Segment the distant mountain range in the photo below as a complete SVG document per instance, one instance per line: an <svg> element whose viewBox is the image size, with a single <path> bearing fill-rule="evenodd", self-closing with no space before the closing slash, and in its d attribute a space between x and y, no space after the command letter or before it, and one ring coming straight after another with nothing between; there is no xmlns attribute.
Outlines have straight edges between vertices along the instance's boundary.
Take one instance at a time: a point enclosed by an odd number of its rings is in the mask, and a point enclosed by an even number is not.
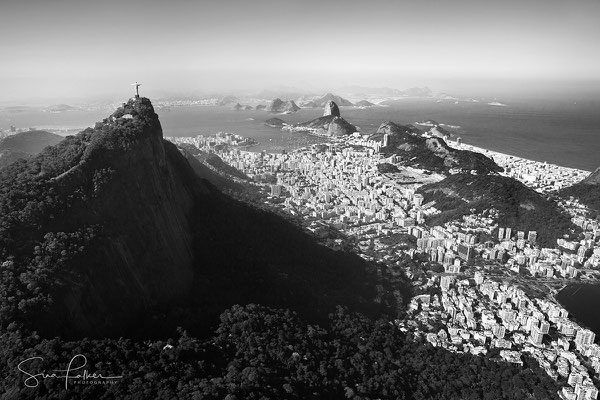
<svg viewBox="0 0 600 400"><path fill-rule="evenodd" d="M362 98L377 97L381 98L392 97L433 97L433 91L427 87L414 87L406 89L398 89L387 87L375 87L355 86L346 86L338 88L324 95L320 95L316 93L312 93L293 88L274 90L264 90L251 96L260 99L269 99L276 98L295 99L298 104L309 103L313 100L327 97L324 101L318 101L315 107L322 107L325 101L334 100L339 106L348 106L351 104L345 104L340 100L342 96L356 98ZM337 95L332 94L337 92Z"/></svg>
<svg viewBox="0 0 600 400"><path fill-rule="evenodd" d="M293 100L287 100L285 101L277 98L269 103L265 109L267 112L282 113L294 113L301 109L296 104Z"/></svg>
<svg viewBox="0 0 600 400"><path fill-rule="evenodd" d="M252 110L255 108L249 105L243 105L239 103L236 103L233 107L232 105L232 110L237 111L247 111Z"/></svg>
<svg viewBox="0 0 600 400"><path fill-rule="evenodd" d="M57 105L50 106L46 108L45 107L45 111L58 113L59 112L63 112L77 110L78 108L65 104L59 104Z"/></svg>
<svg viewBox="0 0 600 400"><path fill-rule="evenodd" d="M238 102L239 99L235 96L231 95L228 95L221 98L218 104L222 106L228 105L229 104Z"/></svg>
<svg viewBox="0 0 600 400"><path fill-rule="evenodd" d="M427 87L415 87L402 90L386 87L381 87L377 88L358 86L348 86L339 89L339 92L346 95L356 97L372 97L370 96L379 97L430 97L434 94L431 89Z"/></svg>
<svg viewBox="0 0 600 400"><path fill-rule="evenodd" d="M362 107L371 107L377 105L373 103L366 100L362 100L355 103L354 104L355 106Z"/></svg>
<svg viewBox="0 0 600 400"><path fill-rule="evenodd" d="M272 99L276 98L285 99L297 99L307 95L310 95L305 92L299 89L282 89L278 90L264 90L252 96L258 99Z"/></svg>
<svg viewBox="0 0 600 400"><path fill-rule="evenodd" d="M321 108L325 107L327 103L331 101L335 102L339 106L353 106L354 104L348 100L343 98L340 96L330 93L324 94L326 95L315 97L302 97L298 99L298 103L299 103L301 107L310 108Z"/></svg>

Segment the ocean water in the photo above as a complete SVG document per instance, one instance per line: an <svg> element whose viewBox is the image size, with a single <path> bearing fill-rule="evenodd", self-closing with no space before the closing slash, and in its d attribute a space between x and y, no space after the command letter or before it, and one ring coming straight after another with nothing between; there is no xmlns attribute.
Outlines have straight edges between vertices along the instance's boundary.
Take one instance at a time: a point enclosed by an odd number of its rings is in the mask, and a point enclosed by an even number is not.
<svg viewBox="0 0 600 400"><path fill-rule="evenodd" d="M600 336L600 285L580 284L569 284L555 296L562 306L566 308L569 312L576 320L596 333L597 337Z"/></svg>
<svg viewBox="0 0 600 400"><path fill-rule="evenodd" d="M341 116L360 128L362 132L374 132L383 121L390 120L404 125L428 119L460 128L446 128L456 137L460 137L465 143L527 158L591 171L600 166L600 101L573 102L544 100L507 102L507 106L495 106L484 103L458 102L447 100L439 102L435 99L406 99L396 100L386 107L363 108L341 107ZM322 109L303 109L293 115L275 115L260 111L234 111L227 107L193 107L177 107L158 111L165 136L191 136L199 134L210 134L222 131L252 137L261 143L250 150L280 151L323 141L323 139L300 133L283 132L278 129L265 126L262 122L273 117L278 117L289 123L304 122L322 115ZM27 111L15 113L0 112L0 128L8 128L10 124L21 127L80 129L106 117L110 110L96 111L72 111L60 113L47 113L36 111Z"/></svg>
<svg viewBox="0 0 600 400"><path fill-rule="evenodd" d="M445 128L465 143L538 161L545 161L559 165L592 171L600 165L600 106L591 103L579 104L555 102L509 103L506 107L489 105L485 103L475 103L446 101L438 102L434 99L401 99L385 107L374 107L363 109L348 107L341 107L341 116L360 128L362 132L375 132L382 122L388 120L404 124L431 119L439 123L461 127L457 129ZM192 107L188 108L174 108L160 113L165 135L184 136L195 133L224 131L250 136L262 143L257 149L275 150L279 147L297 144L293 134L264 126L264 120L276 116L290 123L304 122L323 115L321 109L303 109L293 115L272 115L258 111L232 111L225 107ZM300 135L300 143L321 140Z"/></svg>

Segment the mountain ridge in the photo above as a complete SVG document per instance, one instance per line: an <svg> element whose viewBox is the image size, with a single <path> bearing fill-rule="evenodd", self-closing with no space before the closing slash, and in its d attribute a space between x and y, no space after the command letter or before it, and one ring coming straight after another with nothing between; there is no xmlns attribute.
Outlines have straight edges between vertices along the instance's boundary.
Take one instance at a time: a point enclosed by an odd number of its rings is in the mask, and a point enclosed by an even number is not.
<svg viewBox="0 0 600 400"><path fill-rule="evenodd" d="M299 98L298 100L299 104L303 107L310 108L322 108L326 106L331 100L339 106L353 106L354 104L348 100L342 97L329 92L322 96L315 98Z"/></svg>
<svg viewBox="0 0 600 400"><path fill-rule="evenodd" d="M300 110L300 109L293 100L287 100L285 101L277 98L272 101L267 106L265 110L268 112L279 113L294 113Z"/></svg>
<svg viewBox="0 0 600 400"><path fill-rule="evenodd" d="M142 329L174 328L175 321L193 331L208 330L223 309L237 303L259 302L269 305L293 308L314 318L324 318L336 303L369 308L374 289L368 284L371 267L357 256L332 250L318 244L305 232L277 216L251 207L223 194L207 180L199 178L176 146L162 139L162 128L149 99L132 99L102 122L45 150L31 160L21 160L0 171L0 262L8 259L15 274L3 284L3 309L11 311L0 315L0 324L18 321L46 335L61 334L67 337L120 335Z"/></svg>
<svg viewBox="0 0 600 400"><path fill-rule="evenodd" d="M426 202L435 201L435 207L442 210L441 214L434 215L427 221L433 225L440 225L453 220L459 219L464 215L470 214L472 209L482 212L493 208L499 211L498 222L500 226L508 226L514 230L537 231L539 243L546 247L554 247L556 239L576 227L572 224L568 215L560 210L556 204L515 179L498 175L474 175L465 173L452 175L439 182L425 185L419 188L417 192L423 194Z"/></svg>
<svg viewBox="0 0 600 400"><path fill-rule="evenodd" d="M600 216L600 167L599 167L588 175L588 176L581 181L571 186L564 188L559 191L559 194L564 197L573 197L578 199L590 209L593 213L592 217L596 217Z"/></svg>
<svg viewBox="0 0 600 400"><path fill-rule="evenodd" d="M425 137L421 130L412 125L400 125L388 120L380 125L375 134L371 135L368 139L382 141L384 136L388 134L388 144L380 150L388 154L395 154L411 164L430 170L438 172L447 172L452 169L467 170L474 170L481 174L499 172L504 170L492 160L482 154L464 150L452 149L441 137Z"/></svg>

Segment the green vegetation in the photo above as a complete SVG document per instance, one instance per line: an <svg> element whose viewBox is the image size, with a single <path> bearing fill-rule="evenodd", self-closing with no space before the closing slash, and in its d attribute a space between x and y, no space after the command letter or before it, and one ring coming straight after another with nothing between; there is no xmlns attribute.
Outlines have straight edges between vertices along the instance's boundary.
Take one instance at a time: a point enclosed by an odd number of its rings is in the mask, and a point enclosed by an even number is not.
<svg viewBox="0 0 600 400"><path fill-rule="evenodd" d="M398 155L403 163L437 172L447 172L451 169L457 169L467 171L474 170L481 174L499 171L503 170L495 162L482 154L464 150L451 149L442 138L425 138L421 130L412 125L401 125L387 121L382 124L374 135L370 135L370 139L383 141L383 135L388 134L388 145L381 150L385 153Z"/></svg>
<svg viewBox="0 0 600 400"><path fill-rule="evenodd" d="M200 161L209 165L222 174L243 180L251 180L248 176L236 168L224 162L220 157L215 154L204 154L196 156Z"/></svg>
<svg viewBox="0 0 600 400"><path fill-rule="evenodd" d="M91 336L168 335L178 323L194 333L205 334L215 327L222 310L234 304L255 302L276 307L292 308L315 321L323 321L338 303L369 313L381 312L385 307L371 303L375 293L373 267L357 256L322 246L300 228L271 213L254 208L224 195L208 182L215 174L195 159L187 162L174 145L163 141L159 122L148 99L131 102L94 128L68 138L27 161L19 161L0 171L0 264L8 265L3 270L0 328L12 323L48 335ZM190 164L202 167L199 179Z"/></svg>
<svg viewBox="0 0 600 400"><path fill-rule="evenodd" d="M2 168L13 163L18 160L23 159L27 159L31 157L29 153L7 149L5 150L0 150L0 168Z"/></svg>
<svg viewBox="0 0 600 400"><path fill-rule="evenodd" d="M588 184L584 182L581 182L567 188L561 190L559 193L562 197L566 198L573 197L579 200L583 204L587 206L591 211L590 218L600 218L600 184Z"/></svg>
<svg viewBox="0 0 600 400"><path fill-rule="evenodd" d="M57 144L63 139L63 137L44 131L28 131L12 135L0 140L0 169L21 159L27 159L43 150L45 147Z"/></svg>
<svg viewBox="0 0 600 400"><path fill-rule="evenodd" d="M24 152L33 155L37 154L42 151L45 147L57 144L64 138L46 131L38 130L22 132L12 135L0 140L0 150L9 150Z"/></svg>
<svg viewBox="0 0 600 400"><path fill-rule="evenodd" d="M377 165L378 172L381 173L395 173L399 172L399 170L395 165L388 163L381 163Z"/></svg>
<svg viewBox="0 0 600 400"><path fill-rule="evenodd" d="M533 359L525 355L523 367L484 357L452 353L404 335L390 322L384 319L374 321L338 307L323 327L306 324L293 312L250 305L244 307L236 306L224 312L220 317L221 323L212 337L202 341L181 330L177 338L164 341L138 342L127 339L80 340L74 343L57 339L43 340L34 335L24 337L14 332L2 334L5 345L0 349L2 381L0 386L10 399L79 398L112 399L116 398L257 399L422 399L557 399L557 387ZM85 354L90 371L123 376L115 385L70 385L68 391L64 391L64 381L57 379L42 380L37 388L24 388L22 375L15 366L28 357L41 356L44 360L28 365L29 370L39 371L63 368L74 354Z"/></svg>
<svg viewBox="0 0 600 400"><path fill-rule="evenodd" d="M147 398L261 399L266 398L301 399L343 398L436 399L472 398L495 399L555 398L556 386L529 357L522 367L475 356L454 354L403 335L386 315L399 315L395 304L374 302L382 283L375 272L377 267L350 253L322 246L300 228L278 216L225 196L206 178L202 179L174 145L163 141L160 123L148 99L135 99L99 124L59 143L27 161L22 160L0 170L0 370L0 390L6 399ZM76 354L86 355L90 372L124 376L114 385L73 385L64 391L64 380L44 379L36 388L26 388L16 365L32 356L44 357L32 365L39 372L60 369ZM383 239L397 246L409 240L405 235ZM160 340L174 335L177 327L182 327L176 339ZM404 276L397 274L397 290Z"/></svg>
<svg viewBox="0 0 600 400"><path fill-rule="evenodd" d="M528 231L533 230L538 232L538 243L543 246L554 247L557 239L566 234L577 231L577 227L571 223L570 218L566 213L560 210L555 202L544 197L532 189L513 179L496 175L487 175L455 174L437 183L422 186L418 191L424 195L426 202L435 201L435 207L443 211L428 220L430 225L439 225L449 221L459 219L473 211L482 212L493 208L499 211L498 225L512 227L513 231L523 230Z"/></svg>
<svg viewBox="0 0 600 400"><path fill-rule="evenodd" d="M239 194L244 193L256 198L259 194L256 187L249 185L242 185L225 176L233 176L243 180L250 180L247 176L240 171L223 162L219 157L215 155L218 160L199 150L195 146L191 145L185 146L179 145L181 152L196 174L196 175L212 184L222 191ZM221 173L215 173L210 167L215 169Z"/></svg>

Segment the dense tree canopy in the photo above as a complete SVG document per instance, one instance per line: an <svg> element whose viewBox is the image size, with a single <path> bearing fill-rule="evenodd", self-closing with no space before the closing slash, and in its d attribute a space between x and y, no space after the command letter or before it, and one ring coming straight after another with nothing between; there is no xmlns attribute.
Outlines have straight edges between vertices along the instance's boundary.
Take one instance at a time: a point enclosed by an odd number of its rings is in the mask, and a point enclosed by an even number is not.
<svg viewBox="0 0 600 400"><path fill-rule="evenodd" d="M424 195L426 201L436 201L435 207L442 210L441 214L435 215L428 220L429 225L439 225L452 220L460 219L463 215L470 214L473 210L480 212L494 208L498 212L498 225L511 227L514 231L521 230L528 231L532 230L538 232L538 241L542 246L553 247L556 243L556 239L578 228L571 223L569 215L560 209L554 201L546 198L514 179L496 175L486 175L456 174L436 183L422 186L418 191Z"/></svg>
<svg viewBox="0 0 600 400"><path fill-rule="evenodd" d="M244 307L236 306L222 313L220 326L212 337L206 340L197 339L180 330L179 338L165 341L142 342L125 339L83 340L74 342L41 339L35 334L24 336L17 332L4 332L2 342L7 344L0 349L1 372L4 379L0 384L1 391L7 393L6 399L94 398L103 399L123 398L254 399L495 399L556 398L557 387L532 359L526 357L523 367L478 356L452 353L404 335L391 321L381 319L374 321L340 307L331 316L326 328L305 323L293 312L250 305ZM27 365L28 371L35 372L62 368L76 354L85 354L90 372L124 376L113 385L71 385L65 391L64 380L42 379L36 388L28 388L22 383L26 376L17 370L18 363L29 357L40 356L44 360Z"/></svg>

